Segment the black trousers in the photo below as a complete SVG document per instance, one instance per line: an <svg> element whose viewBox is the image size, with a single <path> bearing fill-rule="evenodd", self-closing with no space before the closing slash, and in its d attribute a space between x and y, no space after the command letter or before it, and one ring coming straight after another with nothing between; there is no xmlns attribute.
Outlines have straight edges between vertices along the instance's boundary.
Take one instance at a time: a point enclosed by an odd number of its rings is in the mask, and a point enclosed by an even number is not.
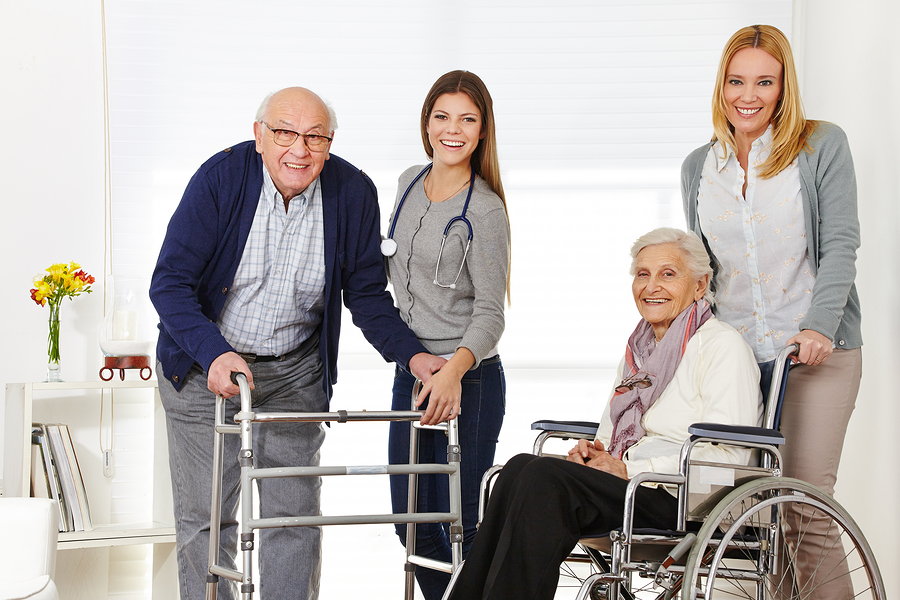
<svg viewBox="0 0 900 600"><path fill-rule="evenodd" d="M555 458L521 454L508 462L497 479L485 515L449 600L524 600L553 599L559 578L559 567L583 534L607 532L621 527L627 481L604 472ZM636 527L673 528L677 518L677 500L662 488L654 489L642 487L637 493L634 522Z"/></svg>

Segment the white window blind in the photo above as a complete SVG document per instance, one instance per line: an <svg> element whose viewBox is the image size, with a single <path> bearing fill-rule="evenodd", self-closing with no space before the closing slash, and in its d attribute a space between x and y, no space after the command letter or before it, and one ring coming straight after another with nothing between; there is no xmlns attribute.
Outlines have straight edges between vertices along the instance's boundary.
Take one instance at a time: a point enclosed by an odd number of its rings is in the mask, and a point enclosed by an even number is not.
<svg viewBox="0 0 900 600"><path fill-rule="evenodd" d="M508 200L513 242L512 300L501 348L506 366L614 366L638 317L630 296L628 247L637 236L660 225L683 226L678 171L684 155L711 137L709 106L717 62L724 42L740 26L768 22L790 34L791 1L565 0L561 2L518 1L303 1L109 0L106 5L110 107L113 264L115 274L150 277L167 222L193 172L214 152L252 136L251 124L258 104L266 93L290 85L307 86L334 104L340 125L332 150L369 173L379 188L384 230L396 190L396 178L407 165L424 163L417 118L426 92L438 76L457 67L474 71L485 81L494 99L502 174ZM374 352L347 320L341 356L374 357Z"/></svg>

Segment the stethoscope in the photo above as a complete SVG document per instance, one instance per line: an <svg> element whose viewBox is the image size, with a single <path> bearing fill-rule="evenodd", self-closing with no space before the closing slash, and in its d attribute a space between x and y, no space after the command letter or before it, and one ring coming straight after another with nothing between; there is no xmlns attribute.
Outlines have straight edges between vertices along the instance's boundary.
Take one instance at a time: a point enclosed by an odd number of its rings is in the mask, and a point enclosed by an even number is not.
<svg viewBox="0 0 900 600"><path fill-rule="evenodd" d="M467 209L471 198L476 174L473 167L471 170L469 188L463 210L461 214L449 220L444 230L439 253L435 270L434 284L443 288L455 289L466 259L473 237L473 228L466 216ZM464 222L468 229L468 237L462 260L455 279L451 284L441 284L438 280L438 274L445 243L451 226L458 221ZM394 256L397 251L397 244L393 238L400 211L414 185L432 168L433 163L426 166L411 182L402 196L394 213L388 237L381 242L381 250L383 255L387 257Z"/></svg>

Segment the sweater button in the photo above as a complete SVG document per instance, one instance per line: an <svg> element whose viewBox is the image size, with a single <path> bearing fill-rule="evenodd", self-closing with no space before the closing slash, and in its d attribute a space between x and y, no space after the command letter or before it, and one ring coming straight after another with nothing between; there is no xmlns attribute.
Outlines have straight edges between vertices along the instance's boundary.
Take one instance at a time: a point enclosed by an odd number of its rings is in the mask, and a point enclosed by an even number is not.
<svg viewBox="0 0 900 600"><path fill-rule="evenodd" d="M173 381L176 383L180 382L179 381L179 376L175 375L173 377Z"/></svg>
<svg viewBox="0 0 900 600"><path fill-rule="evenodd" d="M222 293L223 295L227 294L228 289L227 287L223 287L222 289Z"/></svg>
<svg viewBox="0 0 900 600"><path fill-rule="evenodd" d="M839 340L838 343L838 345L843 346L845 345L845 341L843 340Z"/></svg>

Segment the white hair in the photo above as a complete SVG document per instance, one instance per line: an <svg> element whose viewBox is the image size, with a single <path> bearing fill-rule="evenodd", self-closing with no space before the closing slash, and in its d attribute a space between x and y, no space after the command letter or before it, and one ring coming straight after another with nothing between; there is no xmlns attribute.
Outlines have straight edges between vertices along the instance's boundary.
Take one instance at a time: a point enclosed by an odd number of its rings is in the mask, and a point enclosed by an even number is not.
<svg viewBox="0 0 900 600"><path fill-rule="evenodd" d="M710 257L702 240L693 232L686 232L676 228L661 227L644 234L635 241L631 248L632 261L629 273L634 276L636 269L637 255L645 248L649 246L672 243L683 253L686 266L690 272L692 279L699 280L708 275L709 281L704 297L711 305L715 303L714 295L711 290L714 273L711 264Z"/></svg>
<svg viewBox="0 0 900 600"><path fill-rule="evenodd" d="M276 91L270 93L264 98L257 111L255 119L258 122L263 123L271 100L278 92ZM337 131L338 123L335 111L328 101L319 97L327 111L329 120L328 127L329 132Z"/></svg>

